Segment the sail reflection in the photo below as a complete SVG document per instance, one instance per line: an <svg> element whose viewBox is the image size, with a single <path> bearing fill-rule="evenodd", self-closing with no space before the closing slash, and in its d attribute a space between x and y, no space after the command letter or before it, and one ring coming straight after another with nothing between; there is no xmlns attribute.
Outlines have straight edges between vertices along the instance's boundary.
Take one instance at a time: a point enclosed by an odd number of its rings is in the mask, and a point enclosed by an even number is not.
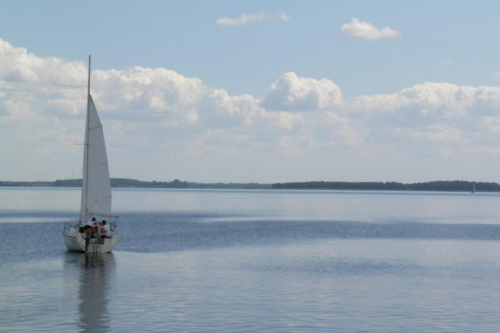
<svg viewBox="0 0 500 333"><path fill-rule="evenodd" d="M109 323L108 307L110 282L115 268L115 261L113 253L91 254L67 253L69 260L78 266L80 270L79 275L79 304L78 308L80 315L80 321L79 326L83 332L105 332L110 330Z"/></svg>

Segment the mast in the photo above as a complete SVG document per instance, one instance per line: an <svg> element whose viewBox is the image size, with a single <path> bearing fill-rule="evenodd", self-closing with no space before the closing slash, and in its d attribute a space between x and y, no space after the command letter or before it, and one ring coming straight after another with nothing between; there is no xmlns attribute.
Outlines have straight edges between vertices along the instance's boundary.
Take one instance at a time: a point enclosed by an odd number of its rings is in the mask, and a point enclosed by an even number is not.
<svg viewBox="0 0 500 333"><path fill-rule="evenodd" d="M88 216L87 217L88 209L88 189L89 157L89 151L88 147L89 143L89 133L90 115L89 117L90 109L90 85L91 63L91 55L89 55L88 76L88 89L87 102L86 123L85 132L84 155L85 153L84 159L85 163L84 168L83 181L85 184L82 183L82 188L85 189L83 194L81 195L85 197L85 207L81 207L84 212L82 217L86 223Z"/></svg>
<svg viewBox="0 0 500 333"><path fill-rule="evenodd" d="M109 171L103 130L101 122L90 92L91 58L89 55L88 91L85 135L83 165L81 205L80 214L81 219L88 219L90 215L107 216L111 216L111 192Z"/></svg>
<svg viewBox="0 0 500 333"><path fill-rule="evenodd" d="M91 55L89 55L89 59L88 74L88 96L90 96L90 80L91 64Z"/></svg>

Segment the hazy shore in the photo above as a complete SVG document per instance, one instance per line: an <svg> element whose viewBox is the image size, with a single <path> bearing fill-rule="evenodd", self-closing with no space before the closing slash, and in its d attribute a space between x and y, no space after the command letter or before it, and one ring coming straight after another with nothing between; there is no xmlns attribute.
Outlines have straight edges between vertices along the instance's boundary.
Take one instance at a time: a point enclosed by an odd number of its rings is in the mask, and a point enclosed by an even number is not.
<svg viewBox="0 0 500 333"><path fill-rule="evenodd" d="M200 183L176 180L170 181L143 181L131 179L117 178L111 179L111 186L115 188L186 188L201 189L205 188L218 189L271 189L278 190L282 189L325 190L377 190L400 191L441 191L464 192L500 192L500 184L491 182L451 181L434 181L418 183L378 182L354 182L322 181L294 182L267 184L251 183ZM68 180L44 181L0 181L0 187L81 187L82 179L70 179Z"/></svg>

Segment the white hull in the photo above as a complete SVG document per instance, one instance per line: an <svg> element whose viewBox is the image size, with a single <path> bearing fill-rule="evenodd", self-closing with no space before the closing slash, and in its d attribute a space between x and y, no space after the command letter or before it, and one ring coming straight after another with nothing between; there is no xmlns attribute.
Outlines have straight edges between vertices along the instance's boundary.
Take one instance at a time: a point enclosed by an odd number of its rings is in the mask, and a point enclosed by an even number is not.
<svg viewBox="0 0 500 333"><path fill-rule="evenodd" d="M86 247L85 241L86 243L85 237L83 233L78 232L79 229L78 226L70 225L68 224L65 229L63 234L66 247L69 251L82 252L86 252L85 245ZM112 232L111 238L105 238L102 245L98 240L98 238L91 238L88 248L88 252L93 253L104 253L111 252L116 244L117 238L117 232Z"/></svg>

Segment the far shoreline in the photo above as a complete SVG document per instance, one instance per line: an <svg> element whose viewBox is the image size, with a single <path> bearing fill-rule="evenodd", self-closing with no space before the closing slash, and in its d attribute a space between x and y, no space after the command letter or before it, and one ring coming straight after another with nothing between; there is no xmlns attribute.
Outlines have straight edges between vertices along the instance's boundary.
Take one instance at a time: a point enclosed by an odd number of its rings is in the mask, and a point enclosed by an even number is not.
<svg viewBox="0 0 500 333"><path fill-rule="evenodd" d="M381 182L356 182L322 181L294 182L268 184L250 183L201 183L182 181L176 179L170 182L154 181L143 181L131 179L119 178L111 178L111 188L145 188L158 189L165 188L196 189L250 189L273 190L341 190L364 191L425 191L448 192L500 192L500 184L492 182L477 182L457 180L451 181L433 181L417 183ZM66 188L80 188L82 184L82 179L69 179L67 180L45 181L0 181L0 187L35 187Z"/></svg>

